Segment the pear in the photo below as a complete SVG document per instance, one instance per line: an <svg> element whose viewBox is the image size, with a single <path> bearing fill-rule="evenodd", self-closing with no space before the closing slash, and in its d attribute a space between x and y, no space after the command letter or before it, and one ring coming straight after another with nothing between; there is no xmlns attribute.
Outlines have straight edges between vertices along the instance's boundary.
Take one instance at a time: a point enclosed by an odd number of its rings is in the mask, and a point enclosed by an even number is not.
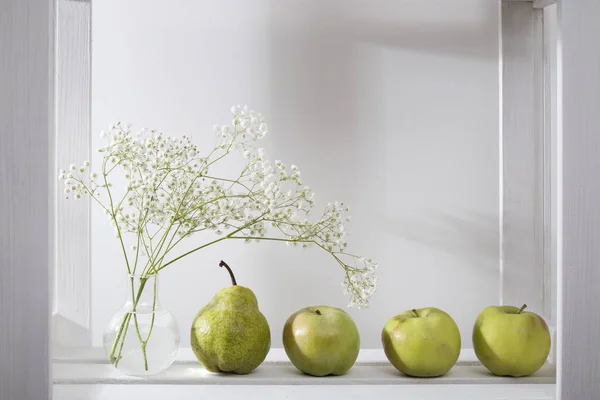
<svg viewBox="0 0 600 400"><path fill-rule="evenodd" d="M237 374L246 374L251 372L263 362L270 349L270 330L267 320L259 310L256 296L249 288L238 286L231 268L222 260L218 266L227 268L231 278L232 286L220 290L206 306L201 309L194 319L191 330L191 345L194 353L201 364L210 372L231 372Z"/></svg>

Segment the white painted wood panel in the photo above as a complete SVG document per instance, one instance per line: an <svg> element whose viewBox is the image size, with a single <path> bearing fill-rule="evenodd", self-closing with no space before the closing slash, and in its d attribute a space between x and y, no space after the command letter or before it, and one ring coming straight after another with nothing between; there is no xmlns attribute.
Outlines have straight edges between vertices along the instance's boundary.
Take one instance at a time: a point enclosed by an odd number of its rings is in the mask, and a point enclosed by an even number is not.
<svg viewBox="0 0 600 400"><path fill-rule="evenodd" d="M600 280L600 74L600 48L597 43L600 36L600 3L596 0L563 0L558 2L559 10L559 100L559 125L562 148L562 248L560 254L563 263L559 267L559 325L562 329L559 341L559 392L561 400L589 400L600 399L600 311L598 313Z"/></svg>
<svg viewBox="0 0 600 400"><path fill-rule="evenodd" d="M502 177L503 190L502 197L502 303L518 306L526 303L529 309L550 318L545 307L545 278L550 261L546 262L544 255L546 236L544 232L544 194L543 75L542 11L533 9L530 2L502 2L502 78L503 82L502 103L502 152L503 156Z"/></svg>
<svg viewBox="0 0 600 400"><path fill-rule="evenodd" d="M544 163L544 253L545 278L544 289L545 314L548 318L547 322L555 327L557 318L557 249L558 245L557 230L557 220L558 180L557 167L559 155L557 151L557 106L558 102L557 83L557 49L558 45L557 30L557 8L555 4L543 9L543 26L544 32L543 36L544 66L543 74L544 80Z"/></svg>
<svg viewBox="0 0 600 400"><path fill-rule="evenodd" d="M82 162L90 159L91 143L90 131L91 105L91 30L90 23L91 3L84 1L57 0L56 65L56 142L54 172L67 167L74 162ZM91 309L90 254L90 197L84 196L79 200L66 200L60 185L56 200L56 212L55 227L56 231L55 310L54 325L57 331L56 344L81 346L89 344L90 313ZM50 183L59 187L59 183L56 178Z"/></svg>
<svg viewBox="0 0 600 400"><path fill-rule="evenodd" d="M0 8L0 400L46 399L50 398L49 326L51 287L51 235L52 199L49 172L52 154L51 139L53 132L53 73L54 11L53 2L45 0L4 0Z"/></svg>

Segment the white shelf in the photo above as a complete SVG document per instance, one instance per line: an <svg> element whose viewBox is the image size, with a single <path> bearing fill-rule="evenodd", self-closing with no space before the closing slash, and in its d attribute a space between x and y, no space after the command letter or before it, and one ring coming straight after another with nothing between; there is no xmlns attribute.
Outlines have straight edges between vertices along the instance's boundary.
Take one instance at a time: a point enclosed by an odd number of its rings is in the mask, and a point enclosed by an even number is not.
<svg viewBox="0 0 600 400"><path fill-rule="evenodd" d="M296 370L287 359L282 349L272 349L265 363L248 375L215 374L206 371L195 361L190 349L182 349L176 363L162 374L145 378L137 378L123 375L106 362L98 349L91 349L86 352L77 352L56 357L53 364L54 398L60 400L115 400L141 398L148 400L169 398L187 400L202 398L217 398L221 400L264 399L377 399L396 398L429 400L438 399L450 400L459 399L513 399L546 400L555 399L555 368L549 364L532 376L521 378L495 377L477 362L472 350L463 349L459 362L446 376L435 378L413 378L402 375L387 362L381 350L361 350L357 363L345 376L316 378L305 375Z"/></svg>
<svg viewBox="0 0 600 400"><path fill-rule="evenodd" d="M554 368L549 364L532 376L521 378L498 377L491 374L481 365L457 365L446 375L436 378L413 378L403 375L390 365L356 365L344 376L314 377L302 374L289 363L283 364L264 364L248 375L215 374L207 371L199 365L176 364L161 374L143 378L131 377L124 375L108 364L55 363L53 378L55 384L96 384L119 385L133 384L140 385L281 385L442 385L477 384L493 385L502 384L554 384L556 381Z"/></svg>
<svg viewBox="0 0 600 400"><path fill-rule="evenodd" d="M91 384L124 385L128 384L143 385L254 385L327 385L331 386L346 385L448 385L475 384L493 385L506 384L555 384L555 371L550 365L546 366L532 376L520 378L498 377L491 374L481 365L456 365L447 375L436 378L414 378L403 375L390 365L356 365L344 376L312 377L301 373L290 364L272 364L262 365L250 374L246 375L218 374L208 372L199 365L175 364L162 374L143 378L130 377L122 374L109 364L69 363L54 363L53 380L55 384Z"/></svg>
<svg viewBox="0 0 600 400"><path fill-rule="evenodd" d="M79 363L106 364L108 361L103 348L91 347L80 348L74 347L63 348L55 349L53 356L53 360L58 363ZM361 349L356 362L357 365L376 364L389 364L385 355L383 349ZM289 360L283 348L271 348L263 364L289 364ZM176 364L190 364L194 365L198 364L197 360L190 347L181 347L177 356ZM478 365L479 362L475 355L473 349L462 349L457 364L460 365Z"/></svg>
<svg viewBox="0 0 600 400"><path fill-rule="evenodd" d="M308 400L400 400L529 400L555 400L555 385L535 384L499 384L492 387L488 385L432 385L372 386L250 386L186 385L182 386L162 385L56 385L53 389L54 400L130 400L134 399L153 400L201 400L206 399L229 400Z"/></svg>

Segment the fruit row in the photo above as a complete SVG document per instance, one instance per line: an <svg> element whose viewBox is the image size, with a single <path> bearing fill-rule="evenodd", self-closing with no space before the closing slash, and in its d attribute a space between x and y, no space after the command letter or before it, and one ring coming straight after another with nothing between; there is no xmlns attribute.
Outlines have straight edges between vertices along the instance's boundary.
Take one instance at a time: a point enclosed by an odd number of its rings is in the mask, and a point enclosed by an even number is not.
<svg viewBox="0 0 600 400"><path fill-rule="evenodd" d="M256 297L250 289L236 285L232 275L233 286L221 290L197 315L191 328L191 343L194 353L200 362L208 371L244 374L251 372L263 362L270 348L270 330L266 319L259 310ZM551 345L551 337L544 319L535 313L525 311L526 305L520 308L509 306L491 306L484 309L475 320L472 339L476 356L487 369L495 375L519 377L532 374L542 367L548 357ZM387 358L394 367L406 375L418 377L434 377L444 375L455 365L461 351L461 337L454 319L447 313L437 308L410 309L390 319L382 329L382 344ZM351 317L342 309L326 306L303 308L290 316L283 327L283 342L286 353L293 365L301 371L311 376L343 375L351 369L357 359L360 348L360 339L357 327Z"/></svg>

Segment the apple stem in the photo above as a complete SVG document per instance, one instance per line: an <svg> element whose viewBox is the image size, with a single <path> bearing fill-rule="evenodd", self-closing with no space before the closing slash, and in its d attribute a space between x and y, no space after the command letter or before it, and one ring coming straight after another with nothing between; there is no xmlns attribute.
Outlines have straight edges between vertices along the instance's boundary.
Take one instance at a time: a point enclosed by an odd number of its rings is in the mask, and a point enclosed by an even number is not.
<svg viewBox="0 0 600 400"><path fill-rule="evenodd" d="M236 287L237 283L234 275L231 269L228 265L228 264L221 260L219 264L220 267L225 267L228 271L231 278L232 285Z"/></svg>
<svg viewBox="0 0 600 400"><path fill-rule="evenodd" d="M416 309L412 309L412 311L416 317L419 317L419 315Z"/></svg>
<svg viewBox="0 0 600 400"><path fill-rule="evenodd" d="M320 310L317 309L315 312L317 315L322 315L320 311Z"/></svg>
<svg viewBox="0 0 600 400"><path fill-rule="evenodd" d="M517 314L521 314L521 313L527 306L525 303L519 310L517 313Z"/></svg>

